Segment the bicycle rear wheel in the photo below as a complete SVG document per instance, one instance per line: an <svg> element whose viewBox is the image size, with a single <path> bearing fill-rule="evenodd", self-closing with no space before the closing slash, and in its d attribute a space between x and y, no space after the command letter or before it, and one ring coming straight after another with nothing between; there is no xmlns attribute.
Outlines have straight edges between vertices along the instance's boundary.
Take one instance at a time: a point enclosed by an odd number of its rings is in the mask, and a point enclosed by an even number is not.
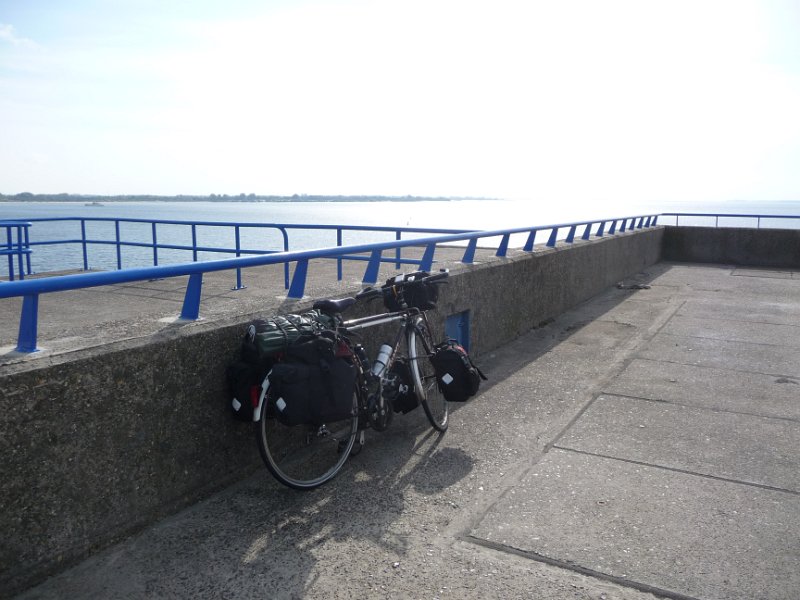
<svg viewBox="0 0 800 600"><path fill-rule="evenodd" d="M273 476L286 486L300 490L309 490L324 484L335 476L341 469L348 458L355 442L358 428L358 401L356 388L353 393L353 417L319 426L313 425L285 426L275 416L274 401L268 389L256 431L259 450L265 464Z"/></svg>
<svg viewBox="0 0 800 600"><path fill-rule="evenodd" d="M447 430L449 417L448 404L439 387L433 366L430 361L434 345L424 321L420 316L415 322L408 334L408 348L412 374L419 399L429 421L434 429L443 432Z"/></svg>

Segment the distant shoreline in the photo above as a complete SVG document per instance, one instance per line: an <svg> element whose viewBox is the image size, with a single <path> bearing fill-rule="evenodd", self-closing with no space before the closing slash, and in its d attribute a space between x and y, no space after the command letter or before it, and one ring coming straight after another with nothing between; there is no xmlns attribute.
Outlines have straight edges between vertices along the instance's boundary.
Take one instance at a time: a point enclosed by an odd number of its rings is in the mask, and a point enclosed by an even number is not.
<svg viewBox="0 0 800 600"><path fill-rule="evenodd" d="M100 203L123 202L196 202L201 201L214 202L395 202L446 201L481 200L500 200L496 198L476 197L438 197L416 196L351 196L337 195L333 196L319 195L303 195L281 196L246 194L232 195L223 195L212 194L208 196L181 195L173 196L145 195L121 195L113 196L70 194L43 194L21 193L22 194L6 195L0 194L0 202L77 202Z"/></svg>

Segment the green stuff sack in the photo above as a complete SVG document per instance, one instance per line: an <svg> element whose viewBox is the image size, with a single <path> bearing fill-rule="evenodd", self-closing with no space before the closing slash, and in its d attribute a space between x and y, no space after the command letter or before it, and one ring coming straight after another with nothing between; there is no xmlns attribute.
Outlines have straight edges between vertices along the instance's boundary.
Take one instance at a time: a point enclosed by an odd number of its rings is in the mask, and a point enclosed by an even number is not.
<svg viewBox="0 0 800 600"><path fill-rule="evenodd" d="M277 315L268 319L257 319L248 326L242 345L242 360L253 364L262 365L269 363L277 356L286 352L289 347L302 337L315 335L324 330L334 328L333 319L315 310L300 314Z"/></svg>

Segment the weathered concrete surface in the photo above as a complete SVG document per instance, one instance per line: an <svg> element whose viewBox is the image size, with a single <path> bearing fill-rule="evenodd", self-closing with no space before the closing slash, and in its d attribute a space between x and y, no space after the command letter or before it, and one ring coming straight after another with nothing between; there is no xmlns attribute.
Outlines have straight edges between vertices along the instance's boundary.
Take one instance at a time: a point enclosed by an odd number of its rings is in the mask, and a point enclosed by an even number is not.
<svg viewBox="0 0 800 600"><path fill-rule="evenodd" d="M0 526L4 534L0 554L1 586L13 590L75 561L120 538L251 473L259 462L251 431L228 416L225 368L235 357L245 325L256 316L307 309L311 301L288 302L284 299L282 270L244 274L249 289L231 293L232 275L205 280L200 323L175 323L169 320L181 308L183 281L170 280L98 289L76 295L50 294L41 305L41 352L23 357L7 352L0 361L0 448L4 455ZM661 227L528 254L517 251L500 260L483 251L477 264L456 269L443 290L433 321L442 324L446 315L472 310L472 350L482 356L660 259ZM349 266L344 282L330 284L333 262L312 267L306 292L313 298L353 294L365 265ZM9 324L0 329L12 344L18 315L11 306ZM436 266L455 266L463 251L452 252ZM379 305L352 311L353 316L380 309ZM604 334L612 344L617 325ZM396 272L386 264L381 280Z"/></svg>
<svg viewBox="0 0 800 600"><path fill-rule="evenodd" d="M770 267L784 267L795 268L800 262L800 230L736 228L690 227L667 226L664 238L664 259L670 261L684 261Z"/></svg>
<svg viewBox="0 0 800 600"><path fill-rule="evenodd" d="M494 507L472 534L478 539L557 561L565 566L576 565L587 571L654 590L658 595L708 599L747 598L793 600L799 596L800 578L796 567L798 558L797 533L800 529L800 498L794 495L618 460L586 455L555 449Z"/></svg>
<svg viewBox="0 0 800 600"><path fill-rule="evenodd" d="M770 364L767 357L800 354L781 337L773 344L726 340L724 332L734 320L733 336L753 319L768 323L800 308L800 280L765 276L769 293L761 298L751 278L738 277L730 267L659 264L625 283L649 283L649 290L610 289L549 323L483 355L480 362L491 378L478 397L453 411L449 432L434 436L419 410L395 421L387 433L370 435L366 447L331 484L308 494L283 489L264 470L102 552L22 595L21 599L118 597L122 598L495 598L641 600L655 596L680 599L794 599L800 597L800 511L797 395L788 390L800 386L796 360ZM662 333L697 307L714 302L721 307L702 330L675 335ZM782 323L787 330L800 330L800 324Z"/></svg>
<svg viewBox="0 0 800 600"><path fill-rule="evenodd" d="M730 412L721 401L719 409L697 408L693 406L693 395L686 395L677 402L647 401L639 397L599 396L563 439L558 441L558 446L582 452L661 466L668 468L761 485L800 493L800 472L794 459L800 445L800 431L795 420ZM761 393L758 388L741 389L739 397L757 398ZM750 410L759 410L753 402Z"/></svg>

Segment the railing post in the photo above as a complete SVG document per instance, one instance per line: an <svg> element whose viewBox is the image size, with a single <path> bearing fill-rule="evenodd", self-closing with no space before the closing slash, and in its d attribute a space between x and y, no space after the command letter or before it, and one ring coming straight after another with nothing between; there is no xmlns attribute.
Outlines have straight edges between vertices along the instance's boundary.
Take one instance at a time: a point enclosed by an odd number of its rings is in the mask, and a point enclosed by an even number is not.
<svg viewBox="0 0 800 600"><path fill-rule="evenodd" d="M401 259L402 255L401 254L401 247L396 247L395 257L396 259L395 268L399 270L402 266ZM396 241L400 241L402 237L400 229L397 229L395 237Z"/></svg>
<svg viewBox="0 0 800 600"><path fill-rule="evenodd" d="M639 220L638 224L636 228L639 229L641 229L643 225L643 223L644 217L640 217Z"/></svg>
<svg viewBox="0 0 800 600"><path fill-rule="evenodd" d="M592 223L587 223L583 232L582 237L583 240L588 240L590 239Z"/></svg>
<svg viewBox="0 0 800 600"><path fill-rule="evenodd" d="M38 304L38 294L31 294L23 297L23 303L21 312L17 346L15 351L26 353L31 353L37 351Z"/></svg>
<svg viewBox="0 0 800 600"><path fill-rule="evenodd" d="M235 225L235 244L236 256L237 258L241 256L240 225ZM236 285L232 290L237 290L244 289L244 286L242 285L241 268L236 268Z"/></svg>
<svg viewBox="0 0 800 600"><path fill-rule="evenodd" d="M555 226L552 230L551 234L546 245L549 247L555 247L556 245L556 241L557 235L559 228Z"/></svg>
<svg viewBox="0 0 800 600"><path fill-rule="evenodd" d="M510 234L505 234L502 238L501 242L496 253L496 256L501 257L505 257L507 253L508 246L510 238Z"/></svg>
<svg viewBox="0 0 800 600"><path fill-rule="evenodd" d="M202 273L190 274L186 290L182 311L180 315L180 319L187 320L198 320L202 286Z"/></svg>
<svg viewBox="0 0 800 600"><path fill-rule="evenodd" d="M577 226L576 225L572 225L569 230L567 236L565 240L566 243L570 243L570 244L574 243L574 238L576 231Z"/></svg>
<svg viewBox="0 0 800 600"><path fill-rule="evenodd" d="M158 257L157 234L156 223L154 220L151 224L152 234L152 238L153 256L154 266L158 266Z"/></svg>
<svg viewBox="0 0 800 600"><path fill-rule="evenodd" d="M283 251L288 252L289 247L288 234L284 227L279 227L280 232L281 231L283 239ZM289 263L285 261L284 266L284 287L288 290L290 285L289 282Z"/></svg>
<svg viewBox="0 0 800 600"><path fill-rule="evenodd" d="M115 242L117 261L117 270L121 270L122 266L120 236L120 223L119 219L115 219Z"/></svg>
<svg viewBox="0 0 800 600"><path fill-rule="evenodd" d="M191 225L192 240L193 258L193 262L197 262L198 258L197 245L197 235L196 224Z"/></svg>
<svg viewBox="0 0 800 600"><path fill-rule="evenodd" d="M612 220L611 225L608 232L610 236L611 235L614 235L616 231L616 226L617 222L616 220Z"/></svg>
<svg viewBox="0 0 800 600"><path fill-rule="evenodd" d="M599 225L598 229L595 235L597 237L603 237L604 233L605 223L605 221L601 221Z"/></svg>
<svg viewBox="0 0 800 600"><path fill-rule="evenodd" d="M13 252L12 254L13 246L13 233L12 235L13 225L6 225L7 248L9 252L8 255L8 261L9 281L14 281L14 273Z"/></svg>
<svg viewBox="0 0 800 600"><path fill-rule="evenodd" d="M651 217L649 216L648 216L645 223L645 228L649 228L650 226Z"/></svg>
<svg viewBox="0 0 800 600"><path fill-rule="evenodd" d="M298 260L287 296L288 298L297 299L302 299L304 292L307 274L308 264L308 259Z"/></svg>
<svg viewBox="0 0 800 600"><path fill-rule="evenodd" d="M23 258L23 236L22 231L23 227L21 225L16 227L17 233L17 256L18 262L19 276L20 280L24 280L25 276L25 272Z"/></svg>
<svg viewBox="0 0 800 600"><path fill-rule="evenodd" d="M372 251L371 256L369 261L363 278L361 283L368 284L373 284L377 282L381 260L382 250L378 249Z"/></svg>
<svg viewBox="0 0 800 600"><path fill-rule="evenodd" d="M471 264L474 262L474 258L477 242L477 238L473 238L469 240L469 241L461 262L465 264Z"/></svg>
<svg viewBox="0 0 800 600"><path fill-rule="evenodd" d="M533 252L536 233L538 231L534 229L529 234L528 238L524 247L522 251L529 252Z"/></svg>
<svg viewBox="0 0 800 600"><path fill-rule="evenodd" d="M656 226L657 225L658 217L660 215L656 215L653 217L652 226Z"/></svg>
<svg viewBox="0 0 800 600"><path fill-rule="evenodd" d="M343 279L343 260L340 255L337 259L337 280L340 281ZM342 228L337 226L337 247L341 247L343 239L342 238Z"/></svg>
<svg viewBox="0 0 800 600"><path fill-rule="evenodd" d="M85 219L81 219L81 227L82 243L83 265L83 269L84 271L88 270L88 262L87 247L86 232Z"/></svg>
<svg viewBox="0 0 800 600"><path fill-rule="evenodd" d="M29 250L30 248L29 229L28 225L24 227L25 244L25 248ZM27 272L29 275L32 274L31 261L31 252L26 252L26 258Z"/></svg>
<svg viewBox="0 0 800 600"><path fill-rule="evenodd" d="M424 271L430 271L432 267L434 259L434 255L436 247L436 243L430 243L427 247L423 256L421 260L420 269Z"/></svg>

